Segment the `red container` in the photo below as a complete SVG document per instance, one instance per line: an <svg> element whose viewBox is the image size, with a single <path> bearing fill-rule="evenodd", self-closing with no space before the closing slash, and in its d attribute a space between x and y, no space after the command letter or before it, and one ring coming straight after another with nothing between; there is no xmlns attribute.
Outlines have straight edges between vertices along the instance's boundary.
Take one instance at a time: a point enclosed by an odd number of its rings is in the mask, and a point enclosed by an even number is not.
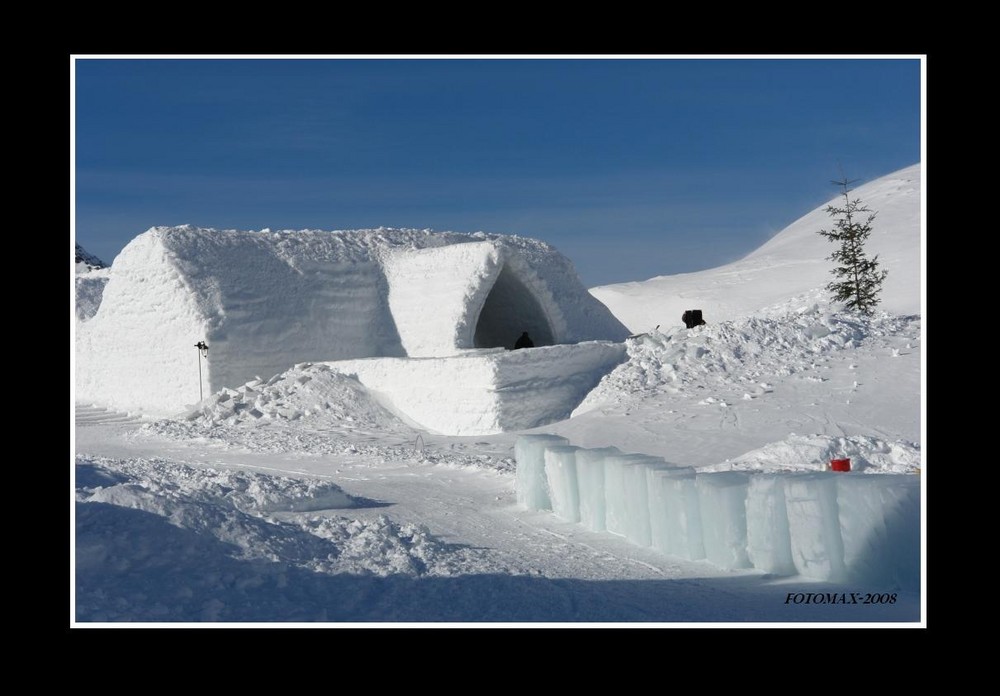
<svg viewBox="0 0 1000 696"><path fill-rule="evenodd" d="M850 458L846 459L832 459L830 462L830 466L832 471L843 472L849 472L851 469L850 462Z"/></svg>

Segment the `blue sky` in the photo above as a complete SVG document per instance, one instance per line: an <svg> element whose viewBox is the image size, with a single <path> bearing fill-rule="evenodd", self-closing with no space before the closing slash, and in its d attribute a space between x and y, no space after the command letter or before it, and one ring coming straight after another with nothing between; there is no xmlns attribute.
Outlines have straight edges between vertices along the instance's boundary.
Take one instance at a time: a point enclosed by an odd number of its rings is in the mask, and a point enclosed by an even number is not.
<svg viewBox="0 0 1000 696"><path fill-rule="evenodd" d="M383 226L520 234L548 241L573 260L586 286L706 269L743 257L788 224L837 194L830 182L843 172L853 179L870 180L920 161L920 60L786 60L562 59L196 60L79 59L75 62L76 240L109 263L131 238L152 226L189 223L207 227L249 229L351 229Z"/></svg>

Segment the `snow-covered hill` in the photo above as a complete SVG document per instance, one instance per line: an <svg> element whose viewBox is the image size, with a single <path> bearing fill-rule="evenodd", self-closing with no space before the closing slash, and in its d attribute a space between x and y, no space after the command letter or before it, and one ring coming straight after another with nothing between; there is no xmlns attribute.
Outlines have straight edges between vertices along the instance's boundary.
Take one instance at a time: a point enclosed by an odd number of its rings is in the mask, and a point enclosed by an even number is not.
<svg viewBox="0 0 1000 696"><path fill-rule="evenodd" d="M816 232L833 226L824 204L791 224L758 249L739 261L715 269L592 288L591 293L604 304L633 332L644 332L656 326L669 327L681 324L681 316L686 309L702 309L707 322L718 322L757 312L763 308L824 286L831 280L832 262L826 260L835 247ZM878 255L880 264L890 272L884 284L879 309L902 314L920 313L920 220L921 166L917 164L858 187L850 193L851 199L858 198L878 213L866 249L869 255ZM843 198L832 198L830 203L842 205Z"/></svg>
<svg viewBox="0 0 1000 696"><path fill-rule="evenodd" d="M75 245L75 260L77 273L86 273L98 269L106 268L108 265L98 258L88 252L77 242Z"/></svg>

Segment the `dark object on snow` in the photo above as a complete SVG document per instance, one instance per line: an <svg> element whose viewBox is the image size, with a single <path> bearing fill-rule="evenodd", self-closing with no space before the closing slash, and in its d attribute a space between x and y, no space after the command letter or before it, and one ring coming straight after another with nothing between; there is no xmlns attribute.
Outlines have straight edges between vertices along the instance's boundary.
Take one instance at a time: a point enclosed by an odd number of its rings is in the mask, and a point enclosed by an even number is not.
<svg viewBox="0 0 1000 696"><path fill-rule="evenodd" d="M530 348L535 346L533 342L525 330L517 340L514 346L514 349Z"/></svg>
<svg viewBox="0 0 1000 696"><path fill-rule="evenodd" d="M682 320L688 329L701 325L705 325L706 323L702 317L702 310L699 309L695 310L686 310L682 316Z"/></svg>

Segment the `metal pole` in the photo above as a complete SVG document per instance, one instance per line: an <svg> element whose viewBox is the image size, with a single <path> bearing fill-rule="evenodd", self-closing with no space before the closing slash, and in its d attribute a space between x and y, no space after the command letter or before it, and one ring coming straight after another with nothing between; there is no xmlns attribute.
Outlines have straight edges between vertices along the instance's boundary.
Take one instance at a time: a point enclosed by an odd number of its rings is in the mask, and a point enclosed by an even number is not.
<svg viewBox="0 0 1000 696"><path fill-rule="evenodd" d="M199 403L203 398L203 384L201 360L203 356L207 357L208 346L203 341L199 341L195 346L198 351L199 390Z"/></svg>

